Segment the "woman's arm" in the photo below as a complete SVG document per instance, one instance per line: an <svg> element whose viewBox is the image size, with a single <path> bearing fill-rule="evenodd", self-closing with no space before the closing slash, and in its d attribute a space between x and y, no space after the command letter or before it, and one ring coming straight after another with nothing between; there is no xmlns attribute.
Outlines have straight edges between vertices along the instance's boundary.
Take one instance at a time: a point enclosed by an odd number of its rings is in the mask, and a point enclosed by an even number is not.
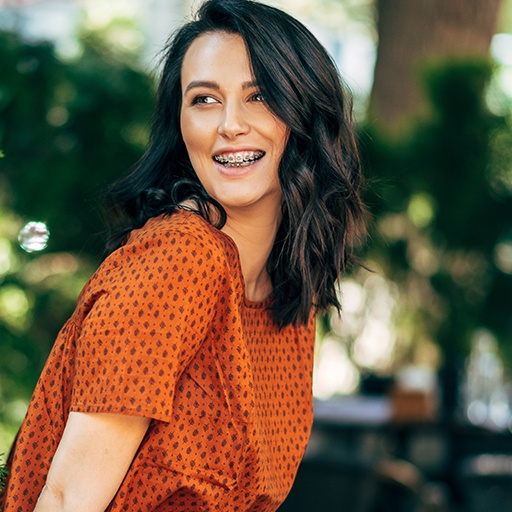
<svg viewBox="0 0 512 512"><path fill-rule="evenodd" d="M148 428L150 419L143 417L104 413L87 413L71 412L61 440L51 465L46 484L40 496L34 512L103 512L116 493Z"/></svg>

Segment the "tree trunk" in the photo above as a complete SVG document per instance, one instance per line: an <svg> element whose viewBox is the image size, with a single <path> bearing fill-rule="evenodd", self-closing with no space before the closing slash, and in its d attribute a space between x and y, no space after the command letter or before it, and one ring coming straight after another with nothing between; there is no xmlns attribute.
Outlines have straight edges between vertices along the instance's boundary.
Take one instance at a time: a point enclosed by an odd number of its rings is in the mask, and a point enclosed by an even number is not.
<svg viewBox="0 0 512 512"><path fill-rule="evenodd" d="M379 43L374 75L374 83L370 101L369 117L390 129L398 129L406 119L422 111L423 104L420 84L418 77L422 62L429 58L455 56L488 55L491 39L495 32L501 0L376 0Z"/></svg>

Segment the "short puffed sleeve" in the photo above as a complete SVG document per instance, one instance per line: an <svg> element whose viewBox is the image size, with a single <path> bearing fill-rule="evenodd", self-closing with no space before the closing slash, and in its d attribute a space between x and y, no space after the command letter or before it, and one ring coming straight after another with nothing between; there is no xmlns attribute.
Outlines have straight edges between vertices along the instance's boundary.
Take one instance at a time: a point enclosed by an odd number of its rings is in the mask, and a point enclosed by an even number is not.
<svg viewBox="0 0 512 512"><path fill-rule="evenodd" d="M171 421L172 404L177 379L200 347L205 337L214 314L225 265L214 245L187 232L160 232L156 230L132 236L127 245L110 255L92 279L89 294L93 301L85 317L77 340L71 410L85 412L109 412L144 416L164 421Z"/></svg>

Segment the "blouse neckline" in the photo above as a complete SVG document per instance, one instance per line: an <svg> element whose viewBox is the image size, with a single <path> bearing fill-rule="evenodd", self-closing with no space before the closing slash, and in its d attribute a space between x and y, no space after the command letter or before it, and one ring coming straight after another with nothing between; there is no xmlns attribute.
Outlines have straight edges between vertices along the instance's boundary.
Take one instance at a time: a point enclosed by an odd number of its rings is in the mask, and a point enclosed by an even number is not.
<svg viewBox="0 0 512 512"><path fill-rule="evenodd" d="M208 228L215 231L215 233L220 235L228 244L232 249L235 255L235 263L240 274L242 286L243 296L245 306L251 309L269 309L273 299L273 293L262 300L256 301L251 300L247 297L246 290L246 286L243 274L242 269L239 251L235 241L230 236L214 226L198 213L188 208L179 208L175 214L179 214L187 216L193 215L198 218L200 222L206 224Z"/></svg>

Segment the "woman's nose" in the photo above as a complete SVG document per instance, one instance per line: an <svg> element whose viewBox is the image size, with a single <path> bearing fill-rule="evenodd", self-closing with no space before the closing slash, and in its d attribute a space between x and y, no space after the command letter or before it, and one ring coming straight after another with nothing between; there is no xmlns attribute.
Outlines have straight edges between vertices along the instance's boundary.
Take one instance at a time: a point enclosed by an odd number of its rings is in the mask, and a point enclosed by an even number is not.
<svg viewBox="0 0 512 512"><path fill-rule="evenodd" d="M226 138L235 138L240 135L245 134L249 131L250 127L247 117L247 113L244 108L244 106L236 103L228 103L225 104L219 124L218 131L220 135Z"/></svg>

